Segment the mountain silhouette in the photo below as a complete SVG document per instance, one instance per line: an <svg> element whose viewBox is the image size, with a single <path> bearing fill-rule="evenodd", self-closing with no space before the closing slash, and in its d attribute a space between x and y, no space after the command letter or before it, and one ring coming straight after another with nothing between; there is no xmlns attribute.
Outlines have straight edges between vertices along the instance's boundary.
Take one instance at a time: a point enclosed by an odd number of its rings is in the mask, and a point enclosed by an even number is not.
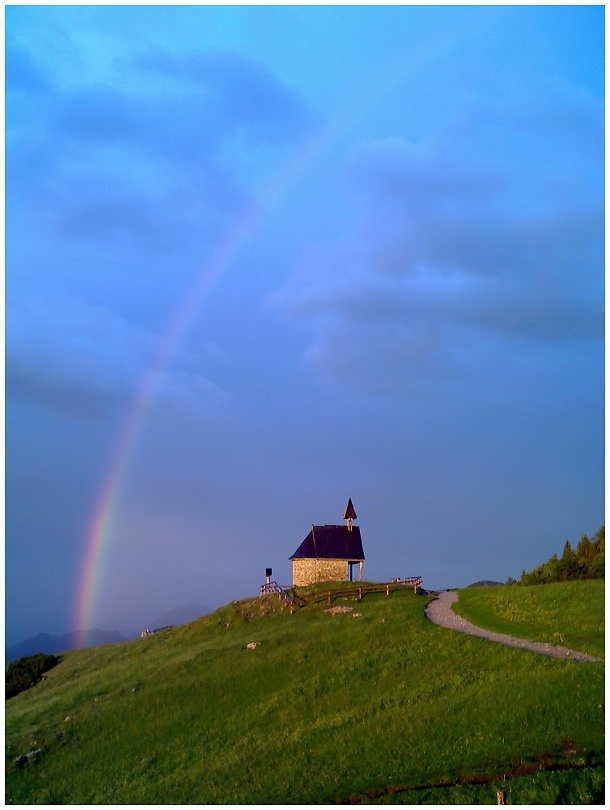
<svg viewBox="0 0 610 810"><path fill-rule="evenodd" d="M80 633L75 631L59 636L46 633L41 633L6 648L5 653L6 663L25 657L39 653L54 654L77 648L81 646L92 647L129 640L116 631L106 631L94 629Z"/></svg>

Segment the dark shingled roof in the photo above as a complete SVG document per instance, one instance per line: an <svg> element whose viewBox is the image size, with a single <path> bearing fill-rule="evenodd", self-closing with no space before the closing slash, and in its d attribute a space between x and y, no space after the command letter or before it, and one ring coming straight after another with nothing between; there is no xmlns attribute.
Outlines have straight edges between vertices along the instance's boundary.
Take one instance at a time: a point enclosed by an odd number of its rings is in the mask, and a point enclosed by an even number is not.
<svg viewBox="0 0 610 810"><path fill-rule="evenodd" d="M351 532L346 525L325 525L321 526L312 526L312 529L291 557L290 560L307 558L340 559L352 561L361 561L365 559L359 527L353 526Z"/></svg>

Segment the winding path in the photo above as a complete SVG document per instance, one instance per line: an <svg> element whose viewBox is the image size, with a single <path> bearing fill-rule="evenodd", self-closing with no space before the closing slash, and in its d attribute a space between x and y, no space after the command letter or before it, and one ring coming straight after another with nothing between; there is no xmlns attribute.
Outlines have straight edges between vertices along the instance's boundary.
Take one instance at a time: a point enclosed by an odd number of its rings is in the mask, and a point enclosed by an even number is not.
<svg viewBox="0 0 610 810"><path fill-rule="evenodd" d="M524 649L551 657L579 661L598 662L602 660L584 653L549 644L522 639L484 629L474 625L455 613L451 607L458 599L458 593L451 591L442 591L427 607L425 613L426 617L435 624L460 632L470 634L490 641L494 641L505 645Z"/></svg>

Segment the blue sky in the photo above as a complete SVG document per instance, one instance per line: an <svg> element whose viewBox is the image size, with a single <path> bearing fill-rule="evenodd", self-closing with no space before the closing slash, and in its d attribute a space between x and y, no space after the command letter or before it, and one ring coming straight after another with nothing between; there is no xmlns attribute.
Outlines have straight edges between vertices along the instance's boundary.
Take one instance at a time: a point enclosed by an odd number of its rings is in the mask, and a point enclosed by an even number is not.
<svg viewBox="0 0 610 810"><path fill-rule="evenodd" d="M604 7L12 6L6 17L6 643L43 631L61 634L70 629L92 521L109 470L136 407L138 432L122 465L97 571L99 594L91 619L97 627L131 632L166 611L189 602L215 606L256 593L269 565L282 585L291 582L288 558L315 523L339 522L349 496L358 512L369 580L421 574L429 588L463 586L480 579L516 577L604 523Z"/></svg>

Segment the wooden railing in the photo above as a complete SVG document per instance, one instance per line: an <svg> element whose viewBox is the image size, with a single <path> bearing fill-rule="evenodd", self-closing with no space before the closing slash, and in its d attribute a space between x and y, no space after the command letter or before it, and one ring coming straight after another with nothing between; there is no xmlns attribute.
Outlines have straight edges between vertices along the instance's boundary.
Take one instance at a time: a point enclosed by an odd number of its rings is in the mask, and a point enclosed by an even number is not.
<svg viewBox="0 0 610 810"><path fill-rule="evenodd" d="M400 590L406 588L411 588L416 592L421 586L423 581L422 577L411 577L400 579L394 579L387 583L353 584L348 588L344 588L319 592L314 594L306 595L291 594L284 588L273 582L266 583L260 587L260 596L275 594L289 604L291 614L295 608L301 608L307 605L326 601L330 605L334 599L345 597L354 597L357 592L359 602L367 594L385 593L388 597L392 591Z"/></svg>
<svg viewBox="0 0 610 810"><path fill-rule="evenodd" d="M354 597L358 592L358 600L361 601L363 597L368 594L385 593L388 597L392 591L400 590L406 588L411 588L416 592L421 586L423 581L421 577L409 577L411 578L397 579L387 583L375 583L364 585L354 585L349 588L334 590L330 590L316 595L314 599L308 600L308 603L326 601L330 605L333 600L344 597Z"/></svg>
<svg viewBox="0 0 610 810"><path fill-rule="evenodd" d="M274 582L268 582L261 586L260 587L260 596L264 596L268 595L277 594L279 598L287 602L290 607L292 613L294 607L304 607L306 603L305 600L298 596L289 594L286 589Z"/></svg>

